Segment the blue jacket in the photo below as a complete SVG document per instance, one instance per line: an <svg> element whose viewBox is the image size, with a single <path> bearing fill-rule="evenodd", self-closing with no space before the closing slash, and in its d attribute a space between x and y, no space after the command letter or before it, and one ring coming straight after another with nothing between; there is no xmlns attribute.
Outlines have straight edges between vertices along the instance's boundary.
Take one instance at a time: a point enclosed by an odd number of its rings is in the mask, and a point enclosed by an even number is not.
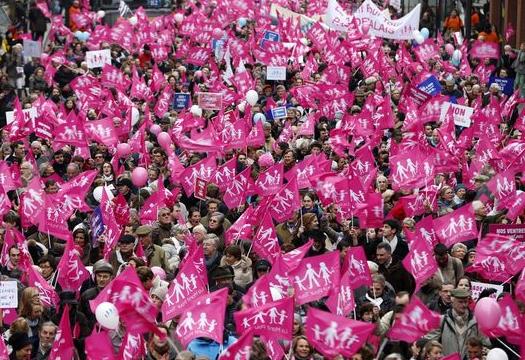
<svg viewBox="0 0 525 360"><path fill-rule="evenodd" d="M224 340L222 345L223 349L220 349L220 344L217 342L210 339L204 338L197 338L191 341L188 346L188 350L195 354L195 356L205 356L212 360L218 359L220 352L225 350L237 340L234 336L228 336L228 338Z"/></svg>

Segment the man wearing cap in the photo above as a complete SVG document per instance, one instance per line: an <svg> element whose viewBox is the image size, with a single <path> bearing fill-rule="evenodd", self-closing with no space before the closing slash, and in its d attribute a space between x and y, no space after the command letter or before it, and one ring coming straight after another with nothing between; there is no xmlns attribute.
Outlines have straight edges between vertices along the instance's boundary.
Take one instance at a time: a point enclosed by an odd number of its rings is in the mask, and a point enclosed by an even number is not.
<svg viewBox="0 0 525 360"><path fill-rule="evenodd" d="M121 236L118 242L118 245L111 255L109 260L113 268L117 270L117 274L119 272L118 270L123 266L128 263L128 262L132 257L136 256L134 252L135 244L135 237L126 233L125 235Z"/></svg>
<svg viewBox="0 0 525 360"><path fill-rule="evenodd" d="M128 178L122 177L117 180L116 185L118 192L123 195L123 196L128 204L132 203L136 197L136 195L132 193L132 190L131 190L133 186L132 181Z"/></svg>
<svg viewBox="0 0 525 360"><path fill-rule="evenodd" d="M490 341L482 333L479 329L475 318L473 314L469 309L470 291L457 288L451 291L452 304L452 308L446 312L441 321L440 327L431 332L424 337L428 340L435 340L440 342L443 346L443 355L446 356L456 352L460 354L461 359L466 358L467 354L467 340L472 337L481 337L485 346L490 346Z"/></svg>
<svg viewBox="0 0 525 360"><path fill-rule="evenodd" d="M153 244L151 235L152 231L151 226L147 225L143 225L138 227L136 231L136 235L142 246L146 257L148 266L151 267L156 266L160 267L166 271L170 271L164 250L160 246Z"/></svg>
<svg viewBox="0 0 525 360"><path fill-rule="evenodd" d="M88 289L84 291L81 295L80 302L80 310L86 317L90 328L92 329L96 321L95 315L91 310L89 303L89 301L95 299L102 290L110 283L112 279L114 274L114 270L110 263L102 259L96 262L93 266L93 273L95 278L95 282L96 286Z"/></svg>

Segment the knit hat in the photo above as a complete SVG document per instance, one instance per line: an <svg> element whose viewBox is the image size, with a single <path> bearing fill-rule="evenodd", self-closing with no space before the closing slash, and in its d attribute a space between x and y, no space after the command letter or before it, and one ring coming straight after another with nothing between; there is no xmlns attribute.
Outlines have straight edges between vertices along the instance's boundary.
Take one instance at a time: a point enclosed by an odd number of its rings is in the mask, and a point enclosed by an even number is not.
<svg viewBox="0 0 525 360"><path fill-rule="evenodd" d="M160 286L153 288L150 292L151 295L155 295L156 296L162 301L164 301L166 297L168 289L167 287L163 286Z"/></svg>
<svg viewBox="0 0 525 360"><path fill-rule="evenodd" d="M259 166L264 167L269 167L273 165L274 165L275 162L271 153L264 153L259 157L258 162Z"/></svg>

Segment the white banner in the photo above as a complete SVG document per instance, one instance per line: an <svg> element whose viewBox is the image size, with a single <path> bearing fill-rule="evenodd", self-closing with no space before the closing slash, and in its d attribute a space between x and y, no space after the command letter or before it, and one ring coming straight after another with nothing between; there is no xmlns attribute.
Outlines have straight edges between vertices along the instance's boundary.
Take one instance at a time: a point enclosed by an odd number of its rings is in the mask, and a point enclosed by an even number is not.
<svg viewBox="0 0 525 360"><path fill-rule="evenodd" d="M461 105L460 105L447 102L442 105L440 116L440 122L444 122L448 113L451 112L454 120L454 124L460 126L467 128L471 126L471 118L473 114L474 110L473 108Z"/></svg>
<svg viewBox="0 0 525 360"><path fill-rule="evenodd" d="M325 24L332 29L339 31L347 32L353 21L353 17L347 14L342 7L338 4L337 0L329 0L324 20Z"/></svg>
<svg viewBox="0 0 525 360"><path fill-rule="evenodd" d="M371 0L366 0L357 10L354 15L359 28L362 23L369 23L369 34L378 37L400 40L410 40L414 38L413 33L414 31L419 29L419 22L421 5L419 4L409 13L400 19L394 20L389 19Z"/></svg>
<svg viewBox="0 0 525 360"><path fill-rule="evenodd" d="M106 50L87 51L86 54L86 59L87 65L89 69L98 68L100 68L107 64L111 65L111 54L110 49L104 49Z"/></svg>
<svg viewBox="0 0 525 360"><path fill-rule="evenodd" d="M496 293L493 294L489 297L496 299L503 291L503 286L494 284L478 282L471 282L471 295L473 300L476 301L483 290L492 288L496 289Z"/></svg>
<svg viewBox="0 0 525 360"><path fill-rule="evenodd" d="M41 43L40 41L36 41L25 39L23 41L23 52L24 56L29 57L39 58L41 55Z"/></svg>

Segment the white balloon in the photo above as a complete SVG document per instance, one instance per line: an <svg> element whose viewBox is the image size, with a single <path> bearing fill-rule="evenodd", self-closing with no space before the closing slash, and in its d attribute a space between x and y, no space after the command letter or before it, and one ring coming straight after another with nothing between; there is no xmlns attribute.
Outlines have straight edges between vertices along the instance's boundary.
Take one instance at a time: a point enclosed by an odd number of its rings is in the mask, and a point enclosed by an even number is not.
<svg viewBox="0 0 525 360"><path fill-rule="evenodd" d="M93 192L93 196L96 201L99 202L101 201L101 199L103 191L104 186L99 186L95 188L94 188Z"/></svg>
<svg viewBox="0 0 525 360"><path fill-rule="evenodd" d="M100 325L108 329L113 330L117 329L119 324L119 316L118 311L115 306L111 303L107 302L101 302L97 307L95 313L96 319Z"/></svg>
<svg viewBox="0 0 525 360"><path fill-rule="evenodd" d="M138 20L136 16L133 16L129 18L129 21L133 26L137 24L138 22Z"/></svg>
<svg viewBox="0 0 525 360"><path fill-rule="evenodd" d="M486 360L508 360L508 356L505 351L500 348L492 348L487 354Z"/></svg>
<svg viewBox="0 0 525 360"><path fill-rule="evenodd" d="M105 16L105 11L103 10L99 10L97 13L97 18L100 19L104 18Z"/></svg>
<svg viewBox="0 0 525 360"><path fill-rule="evenodd" d="M140 114L137 108L133 106L131 108L131 117L132 126L136 125L140 118Z"/></svg>
<svg viewBox="0 0 525 360"><path fill-rule="evenodd" d="M178 13L174 15L174 19L176 23L180 24L182 22L184 18L183 14L179 13Z"/></svg>
<svg viewBox="0 0 525 360"><path fill-rule="evenodd" d="M240 110L238 111L244 112L245 110L246 105L246 101L243 101L237 105L237 108Z"/></svg>
<svg viewBox="0 0 525 360"><path fill-rule="evenodd" d="M457 60L455 61L460 61L462 56L462 54L460 50L456 49L456 51L455 49L452 55L452 59Z"/></svg>
<svg viewBox="0 0 525 360"><path fill-rule="evenodd" d="M202 109L197 105L192 105L190 109L190 113L194 115L194 116L201 117L202 115Z"/></svg>
<svg viewBox="0 0 525 360"><path fill-rule="evenodd" d="M249 90L246 94L246 101L252 106L254 106L257 102L259 98L258 93L254 90Z"/></svg>

